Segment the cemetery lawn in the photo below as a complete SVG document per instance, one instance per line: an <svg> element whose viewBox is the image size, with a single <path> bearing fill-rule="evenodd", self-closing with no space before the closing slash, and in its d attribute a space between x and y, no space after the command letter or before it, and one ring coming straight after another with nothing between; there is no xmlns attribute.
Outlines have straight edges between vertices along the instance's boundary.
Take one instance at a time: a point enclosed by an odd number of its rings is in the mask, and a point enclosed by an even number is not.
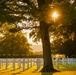
<svg viewBox="0 0 76 75"><path fill-rule="evenodd" d="M40 70L42 69L42 65L38 70L36 70L36 66L34 66L24 71L23 72L21 68L17 68L14 70L10 67L7 69L4 68L4 67L0 69L0 75L76 75L76 67L75 66L67 65L66 67L61 64L60 63L59 69L57 69L57 68L54 64L54 68L55 68L60 71L61 72L49 73L41 73Z"/></svg>

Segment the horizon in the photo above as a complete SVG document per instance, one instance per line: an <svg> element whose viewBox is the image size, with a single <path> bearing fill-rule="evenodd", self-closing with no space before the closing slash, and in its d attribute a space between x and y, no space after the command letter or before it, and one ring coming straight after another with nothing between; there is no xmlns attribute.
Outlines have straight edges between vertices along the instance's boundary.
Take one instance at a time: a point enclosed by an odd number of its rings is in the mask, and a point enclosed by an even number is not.
<svg viewBox="0 0 76 75"><path fill-rule="evenodd" d="M43 50L42 49L42 45L31 45L31 47L33 50L31 51L36 52L42 52Z"/></svg>

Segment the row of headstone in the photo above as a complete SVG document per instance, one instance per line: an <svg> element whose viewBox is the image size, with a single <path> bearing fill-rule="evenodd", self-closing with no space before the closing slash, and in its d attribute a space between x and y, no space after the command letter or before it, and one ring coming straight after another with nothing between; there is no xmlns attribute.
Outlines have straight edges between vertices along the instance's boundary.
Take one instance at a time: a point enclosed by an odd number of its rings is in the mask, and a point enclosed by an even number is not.
<svg viewBox="0 0 76 75"><path fill-rule="evenodd" d="M19 68L22 68L22 72L23 71L26 69L28 69L33 66L36 66L36 70L40 68L41 65L42 67L43 63L43 58L11 58L13 59L7 58L6 59L4 58L5 59L0 58L0 68L5 65L6 70L11 63L12 65L13 70L17 69L16 68L16 62ZM53 63L55 63L57 68L59 69L59 66L60 62L63 64L61 65L67 66L67 64L74 66L76 66L76 58L56 58L54 59L53 57L52 61L53 59Z"/></svg>
<svg viewBox="0 0 76 75"><path fill-rule="evenodd" d="M74 66L76 66L76 58L67 58L66 61L67 64Z"/></svg>
<svg viewBox="0 0 76 75"><path fill-rule="evenodd" d="M0 68L3 66L5 66L6 70L11 63L12 65L13 70L15 70L17 68L15 67L17 62L19 68L22 68L22 71L25 71L23 70L28 69L33 66L36 66L36 69L39 69L42 64L43 66L43 59L41 58L11 58L13 59L8 58L4 59L6 58L1 59L3 58L0 58ZM26 64L27 66L28 67L25 66ZM26 68L25 69L25 67L26 67Z"/></svg>
<svg viewBox="0 0 76 75"><path fill-rule="evenodd" d="M56 58L54 59L53 57L52 61L53 59L53 64L55 62L57 68L59 69L59 64L61 61L62 65L64 65L66 68L67 64L68 64L76 67L76 58Z"/></svg>

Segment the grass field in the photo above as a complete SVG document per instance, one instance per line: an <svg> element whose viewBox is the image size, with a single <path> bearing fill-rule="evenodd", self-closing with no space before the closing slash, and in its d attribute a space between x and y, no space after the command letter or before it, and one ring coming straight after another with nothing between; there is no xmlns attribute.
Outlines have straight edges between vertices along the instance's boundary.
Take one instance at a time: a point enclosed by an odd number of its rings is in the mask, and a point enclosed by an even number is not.
<svg viewBox="0 0 76 75"><path fill-rule="evenodd" d="M14 71L11 67L11 65L7 68L9 69L5 69L5 67L2 67L0 70L0 75L76 75L76 67L75 66L67 65L67 67L66 67L61 64L60 65L58 70L61 72L49 73L41 73L40 71L42 67L42 66L37 70L36 71L36 66L30 67L32 68L27 69L24 71L22 71L22 68L18 68L17 65L15 70ZM54 68L56 68L57 69L55 65L54 64Z"/></svg>

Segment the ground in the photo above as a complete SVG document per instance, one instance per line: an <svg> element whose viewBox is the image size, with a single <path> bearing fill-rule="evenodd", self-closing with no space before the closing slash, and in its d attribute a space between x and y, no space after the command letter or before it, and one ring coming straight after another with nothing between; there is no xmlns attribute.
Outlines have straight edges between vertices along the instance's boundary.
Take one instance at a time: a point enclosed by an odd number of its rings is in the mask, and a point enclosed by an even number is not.
<svg viewBox="0 0 76 75"><path fill-rule="evenodd" d="M23 72L21 68L19 69L20 68L16 68L16 70L11 69L13 68L8 67L8 69L5 69L3 66L0 70L0 75L76 75L76 67L75 66L67 65L67 67L66 67L62 65L59 66L59 69L57 69L55 65L54 66L55 68L61 72L49 73L41 73L40 70L42 69L42 65L38 70L36 70L36 66L31 67L31 68L24 71Z"/></svg>

